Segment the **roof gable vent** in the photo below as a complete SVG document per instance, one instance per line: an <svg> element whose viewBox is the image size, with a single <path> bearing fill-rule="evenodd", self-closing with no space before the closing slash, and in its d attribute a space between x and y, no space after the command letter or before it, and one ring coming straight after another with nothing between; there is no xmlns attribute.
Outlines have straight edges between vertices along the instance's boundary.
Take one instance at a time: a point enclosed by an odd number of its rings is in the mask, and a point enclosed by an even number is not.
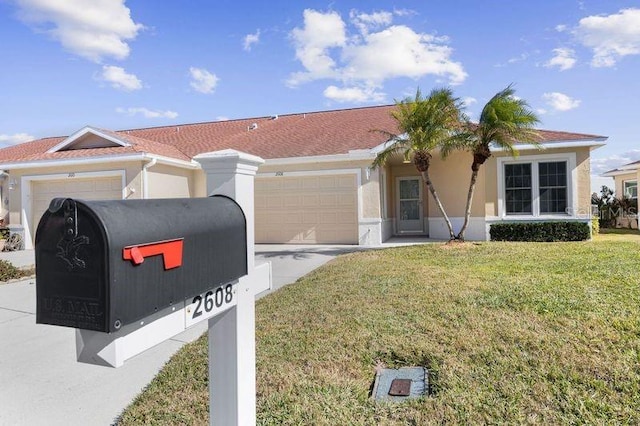
<svg viewBox="0 0 640 426"><path fill-rule="evenodd" d="M76 132L48 150L47 153L52 153L56 152L83 149L106 148L115 147L125 147L130 146L130 143L123 139L113 132L105 131L87 126Z"/></svg>

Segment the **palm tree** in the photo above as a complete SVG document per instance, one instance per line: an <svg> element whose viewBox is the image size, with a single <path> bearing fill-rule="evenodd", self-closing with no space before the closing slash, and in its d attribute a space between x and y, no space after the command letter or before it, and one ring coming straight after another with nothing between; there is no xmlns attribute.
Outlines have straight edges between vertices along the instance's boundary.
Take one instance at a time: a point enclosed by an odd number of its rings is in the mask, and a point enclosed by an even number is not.
<svg viewBox="0 0 640 426"><path fill-rule="evenodd" d="M448 145L444 147L444 155L448 154L452 149L461 148L468 150L473 154L472 171L467 198L464 223L457 236L456 240L464 240L464 234L469 223L472 201L479 169L491 156L491 144L506 151L512 156L517 156L516 142L529 142L539 147L540 134L533 127L541 121L530 108L527 102L514 96L515 92L514 87L510 85L493 96L484 107L477 124L471 123L467 124L466 136L458 140L458 145Z"/></svg>
<svg viewBox="0 0 640 426"><path fill-rule="evenodd" d="M420 173L448 227L451 239L455 239L455 233L429 175L429 169L433 151L451 142L452 138L456 136L462 128L464 121L461 109L463 104L455 97L450 89L433 89L427 98L422 97L419 88L414 99L409 98L396 103L396 107L391 114L397 122L399 131L398 135L384 131L380 131L389 137L388 146L377 155L373 163L374 168L382 166L393 156L400 154L408 161L413 154L413 164Z"/></svg>

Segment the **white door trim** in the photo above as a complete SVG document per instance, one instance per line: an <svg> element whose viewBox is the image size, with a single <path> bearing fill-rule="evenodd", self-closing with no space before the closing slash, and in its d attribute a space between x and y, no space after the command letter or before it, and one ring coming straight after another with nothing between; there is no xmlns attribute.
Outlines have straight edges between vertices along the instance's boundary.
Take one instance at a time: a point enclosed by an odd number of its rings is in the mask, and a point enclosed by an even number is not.
<svg viewBox="0 0 640 426"><path fill-rule="evenodd" d="M402 177L396 177L395 206L396 218L395 222L396 224L395 235L420 234L425 234L424 215L424 200L422 180L420 176L404 176ZM419 216L420 229L413 231L400 231L399 227L400 217L400 181L418 180L419 198Z"/></svg>
<svg viewBox="0 0 640 426"><path fill-rule="evenodd" d="M126 174L125 170L111 170L109 171L83 172L74 172L43 175L32 175L22 176L21 181L21 223L24 229L24 239L25 249L33 249L33 238L30 225L32 209L32 182L52 180L75 179L114 177L121 177L122 198L125 198L126 178Z"/></svg>

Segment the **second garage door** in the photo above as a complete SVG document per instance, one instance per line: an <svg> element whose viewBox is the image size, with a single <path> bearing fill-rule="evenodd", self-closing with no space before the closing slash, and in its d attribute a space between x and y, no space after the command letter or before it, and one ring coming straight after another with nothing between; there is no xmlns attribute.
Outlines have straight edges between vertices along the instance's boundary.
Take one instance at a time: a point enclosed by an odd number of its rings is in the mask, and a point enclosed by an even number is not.
<svg viewBox="0 0 640 426"><path fill-rule="evenodd" d="M332 243L349 244L358 244L357 179L355 174L339 175L257 177L256 182L255 197L256 223L256 243L273 243L328 244Z"/></svg>
<svg viewBox="0 0 640 426"><path fill-rule="evenodd" d="M33 236L35 236L35 230L40 219L49 206L51 199L59 197L72 198L84 200L99 200L122 199L122 176L113 176L115 177L93 178L87 179L75 178L62 180L42 181L37 181L32 183L32 220L31 231Z"/></svg>

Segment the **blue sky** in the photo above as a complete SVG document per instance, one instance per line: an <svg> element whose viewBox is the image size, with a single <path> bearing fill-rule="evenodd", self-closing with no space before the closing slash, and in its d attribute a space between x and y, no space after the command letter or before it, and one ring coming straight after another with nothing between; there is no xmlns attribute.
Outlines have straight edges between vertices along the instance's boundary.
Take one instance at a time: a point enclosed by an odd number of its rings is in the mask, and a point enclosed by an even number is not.
<svg viewBox="0 0 640 426"><path fill-rule="evenodd" d="M594 174L640 158L640 117L636 109L640 95L640 6L637 1L452 1L448 2L380 1L299 2L99 0L0 0L0 44L3 54L0 76L0 145L8 145L39 137L67 135L88 124L113 130L173 124L387 104L415 93L417 86L424 91L448 85L468 104L468 113L474 118L491 95L514 82L517 93L539 113L543 128L609 136L608 146L592 152L592 167Z"/></svg>

